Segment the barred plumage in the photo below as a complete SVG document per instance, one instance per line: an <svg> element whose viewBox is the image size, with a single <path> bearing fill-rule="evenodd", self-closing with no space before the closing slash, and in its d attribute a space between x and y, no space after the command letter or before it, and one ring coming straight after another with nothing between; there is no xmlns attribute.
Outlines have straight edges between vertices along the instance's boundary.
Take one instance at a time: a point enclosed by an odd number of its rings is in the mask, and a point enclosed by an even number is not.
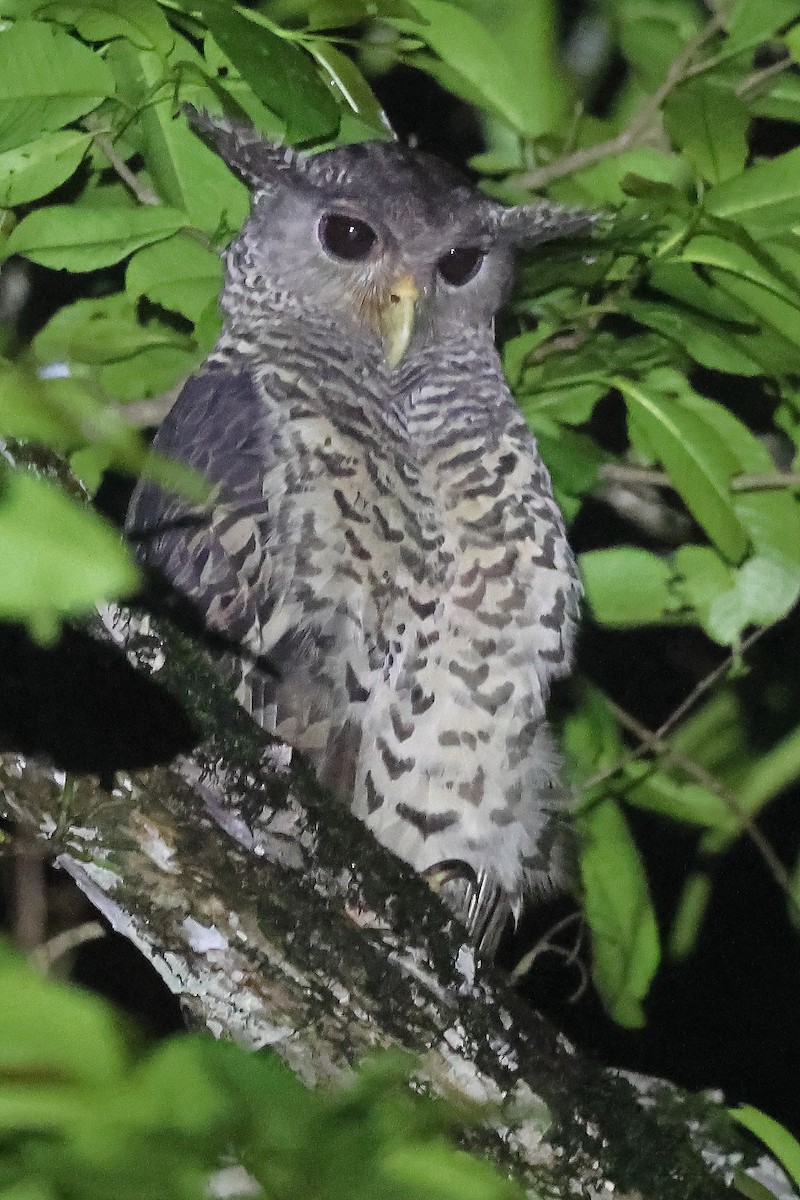
<svg viewBox="0 0 800 1200"><path fill-rule="evenodd" d="M544 715L550 681L569 669L579 593L575 568L547 472L503 378L492 337L492 318L506 290L515 245L586 228L593 218L551 206L506 209L473 191L443 163L392 144L349 146L308 159L260 141L253 132L196 115L195 121L256 190L251 218L228 252L223 335L201 371L190 380L157 435L156 447L203 470L216 484L213 501L198 511L146 482L137 487L127 522L145 562L157 568L245 653L234 659L238 697L260 723L309 756L321 778L391 850L431 879L480 945L492 950L509 913L518 913L525 890L563 881L567 867L557 762ZM367 257L350 261L325 243L324 216L331 213L376 235ZM470 251L447 259L458 267L478 255L478 272L462 283L446 283L441 258L461 246Z"/></svg>

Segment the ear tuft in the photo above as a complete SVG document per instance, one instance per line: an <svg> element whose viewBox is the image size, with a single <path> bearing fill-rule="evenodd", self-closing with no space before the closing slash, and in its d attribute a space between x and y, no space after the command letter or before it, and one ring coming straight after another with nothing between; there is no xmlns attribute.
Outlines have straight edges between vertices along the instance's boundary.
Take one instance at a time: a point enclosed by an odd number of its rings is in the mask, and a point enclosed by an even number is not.
<svg viewBox="0 0 800 1200"><path fill-rule="evenodd" d="M547 201L540 201L532 204L515 206L499 210L497 218L497 227L502 237L512 244L524 247L592 231L599 223L607 221L608 214L558 204Z"/></svg>
<svg viewBox="0 0 800 1200"><path fill-rule="evenodd" d="M239 175L251 188L261 189L277 181L281 174L287 172L306 172L305 158L292 148L281 143L268 141L251 125L224 116L218 117L197 109L189 104L184 104L183 108L190 126L218 152L227 165Z"/></svg>

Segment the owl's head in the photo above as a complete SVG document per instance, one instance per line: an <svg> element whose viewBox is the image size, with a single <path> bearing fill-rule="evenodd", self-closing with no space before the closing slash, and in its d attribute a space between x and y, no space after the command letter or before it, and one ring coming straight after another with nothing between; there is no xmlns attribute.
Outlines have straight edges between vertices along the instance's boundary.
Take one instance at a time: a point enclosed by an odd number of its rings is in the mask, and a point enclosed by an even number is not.
<svg viewBox="0 0 800 1200"><path fill-rule="evenodd" d="M276 310L312 317L315 313L342 325L343 333L362 332L381 346L387 364L392 367L411 350L490 325L509 288L515 252L521 247L587 230L598 220L595 214L544 202L507 208L478 192L460 174L439 159L396 143L362 142L310 156L264 139L252 128L187 109L191 122L253 190L251 215L227 254L229 285L222 299L223 308L252 320Z"/></svg>

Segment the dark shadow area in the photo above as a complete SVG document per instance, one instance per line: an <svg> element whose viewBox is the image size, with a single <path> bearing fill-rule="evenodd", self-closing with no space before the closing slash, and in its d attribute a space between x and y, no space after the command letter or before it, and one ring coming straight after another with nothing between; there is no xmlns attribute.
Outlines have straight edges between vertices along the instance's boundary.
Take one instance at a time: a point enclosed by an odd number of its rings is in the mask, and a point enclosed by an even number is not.
<svg viewBox="0 0 800 1200"><path fill-rule="evenodd" d="M40 647L19 627L0 624L0 749L45 756L66 770L102 774L125 768L131 769L166 762L195 743L197 736L181 706L152 680L134 670L121 653L99 643L80 630L66 629L55 647Z"/></svg>

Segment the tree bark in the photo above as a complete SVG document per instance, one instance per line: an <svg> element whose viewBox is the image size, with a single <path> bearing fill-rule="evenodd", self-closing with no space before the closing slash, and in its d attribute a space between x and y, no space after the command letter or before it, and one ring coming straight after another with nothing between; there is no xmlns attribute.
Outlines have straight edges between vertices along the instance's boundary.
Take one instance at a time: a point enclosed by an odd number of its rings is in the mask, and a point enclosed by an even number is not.
<svg viewBox="0 0 800 1200"><path fill-rule="evenodd" d="M168 623L108 608L92 632L103 680L118 698L133 681L139 692L123 714L148 712L166 738L169 761L153 766L73 773L24 752L0 754L0 808L50 845L53 855L115 929L136 943L180 1000L192 1022L252 1048L270 1045L310 1087L342 1077L356 1060L379 1047L404 1047L419 1056L419 1074L436 1091L487 1104L485 1120L468 1134L468 1147L513 1171L537 1195L619 1196L707 1200L732 1194L728 1186L747 1146L721 1106L653 1079L632 1081L583 1057L539 1015L524 1004L491 965L477 961L459 926L418 877L376 843L362 825L323 792L299 757L258 729L228 694L203 650Z"/></svg>

